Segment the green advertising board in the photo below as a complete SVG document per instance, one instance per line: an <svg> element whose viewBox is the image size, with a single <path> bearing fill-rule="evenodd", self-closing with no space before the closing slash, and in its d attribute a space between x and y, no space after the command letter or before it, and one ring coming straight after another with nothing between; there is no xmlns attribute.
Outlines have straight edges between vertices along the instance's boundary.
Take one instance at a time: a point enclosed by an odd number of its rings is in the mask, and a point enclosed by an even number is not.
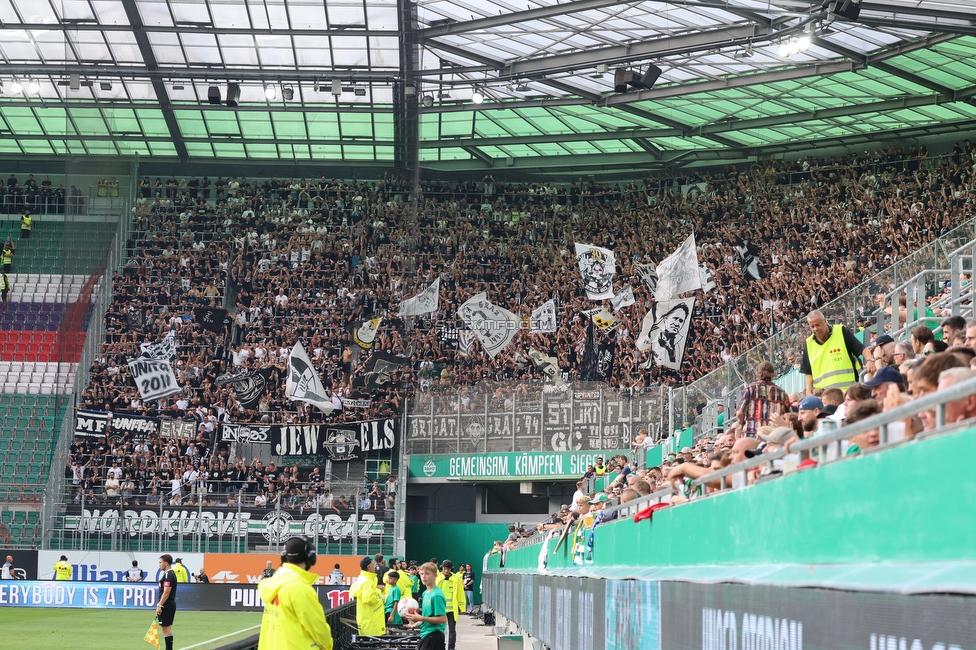
<svg viewBox="0 0 976 650"><path fill-rule="evenodd" d="M620 454L628 455L629 451L613 450L590 450L571 452L512 452L473 454L412 455L409 459L409 477L411 481L420 482L424 481L461 480L472 481L495 480L573 479L582 477L589 465L595 465L597 457L605 459Z"/></svg>

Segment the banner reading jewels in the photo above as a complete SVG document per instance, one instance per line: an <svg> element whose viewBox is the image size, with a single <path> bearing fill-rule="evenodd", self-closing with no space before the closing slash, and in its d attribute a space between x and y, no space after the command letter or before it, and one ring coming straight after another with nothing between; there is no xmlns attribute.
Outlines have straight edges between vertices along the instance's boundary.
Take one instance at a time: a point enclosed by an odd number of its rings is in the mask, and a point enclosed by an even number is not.
<svg viewBox="0 0 976 650"><path fill-rule="evenodd" d="M319 537L337 541L350 540L357 534L360 540L384 536L388 524L392 535L392 520L387 524L383 521L383 511L360 513L357 520L355 511L322 507L320 510L247 508L242 509L205 507L201 509L189 507L147 508L85 508L72 504L67 507L64 526L66 539L98 537L110 538L119 534L130 538L187 537L198 535L207 538L246 539L248 548L273 542L283 542L292 536Z"/></svg>
<svg viewBox="0 0 976 650"><path fill-rule="evenodd" d="M0 607L118 609L145 609L148 613L155 606L158 593L158 584L125 584L96 582L4 580L0 584ZM179 585L178 609L190 611L262 611L264 604L258 595L256 586L189 583ZM327 611L349 602L348 586L344 585L313 586L323 608Z"/></svg>
<svg viewBox="0 0 976 650"><path fill-rule="evenodd" d="M221 424L221 440L225 442L238 442L270 444L274 455L289 456L324 455L334 462L347 462L360 460L371 452L382 451L396 452L399 446L400 430L400 420L395 418L349 423L298 425Z"/></svg>

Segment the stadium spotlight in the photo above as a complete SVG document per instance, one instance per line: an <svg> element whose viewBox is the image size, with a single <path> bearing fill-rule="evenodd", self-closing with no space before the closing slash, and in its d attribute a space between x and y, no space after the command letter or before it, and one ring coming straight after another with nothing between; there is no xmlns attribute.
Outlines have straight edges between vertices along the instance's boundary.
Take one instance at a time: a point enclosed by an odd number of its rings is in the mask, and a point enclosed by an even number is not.
<svg viewBox="0 0 976 650"><path fill-rule="evenodd" d="M35 79L30 79L28 83L27 90L29 95L35 95L39 93L40 87L39 83Z"/></svg>
<svg viewBox="0 0 976 650"><path fill-rule="evenodd" d="M208 89L208 100L209 104L214 105L221 105L221 96L219 87L215 85L210 85Z"/></svg>
<svg viewBox="0 0 976 650"><path fill-rule="evenodd" d="M10 88L11 92L15 94L21 93L23 89L23 86L19 80L15 79L11 82Z"/></svg>
<svg viewBox="0 0 976 650"><path fill-rule="evenodd" d="M421 101L424 107L429 108L433 107L434 101L434 97L429 94L423 96Z"/></svg>
<svg viewBox="0 0 976 650"><path fill-rule="evenodd" d="M100 86L101 90L106 91L111 91L113 86L111 82L100 82Z"/></svg>
<svg viewBox="0 0 976 650"><path fill-rule="evenodd" d="M291 101L294 96L294 92L293 87L287 86L282 89L282 96L285 101Z"/></svg>
<svg viewBox="0 0 976 650"><path fill-rule="evenodd" d="M276 98L277 94L274 85L264 85L264 93L267 100L272 101Z"/></svg>
<svg viewBox="0 0 976 650"><path fill-rule="evenodd" d="M481 91L475 90L471 98L472 102L479 105L484 102L484 96Z"/></svg>
<svg viewBox="0 0 976 650"><path fill-rule="evenodd" d="M366 96L367 92L366 88L358 87L356 87L354 91L354 95L357 96Z"/></svg>

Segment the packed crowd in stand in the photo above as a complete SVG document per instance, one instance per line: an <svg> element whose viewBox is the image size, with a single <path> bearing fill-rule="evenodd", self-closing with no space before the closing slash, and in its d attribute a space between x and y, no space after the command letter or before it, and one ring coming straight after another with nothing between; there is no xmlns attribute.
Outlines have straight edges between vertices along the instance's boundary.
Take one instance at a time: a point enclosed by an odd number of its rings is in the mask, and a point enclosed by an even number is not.
<svg viewBox="0 0 976 650"><path fill-rule="evenodd" d="M444 386L468 386L484 381L543 379L527 356L530 346L558 359L563 374L577 376L586 334L584 310L597 305L586 299L573 252L574 241L612 248L618 261L614 292L630 283L638 302L618 312L624 323L614 331L619 351L612 384L625 389L693 380L754 345L769 333L770 323L789 324L876 272L951 229L970 214L974 148L967 140L946 157L929 158L924 150L887 148L871 154L771 163L704 174L661 175L623 184L505 184L490 178L458 183L424 182L415 213L406 181L395 177L369 182L316 179L143 179L139 185L131 259L114 281L115 299L106 318L106 342L92 367L82 406L99 410L197 419L199 446L211 449L220 422L302 423L320 421L354 421L400 413L405 399ZM659 262L694 231L700 260L711 269L717 290L698 296L681 372L641 367L647 356L637 351L633 340L654 297L634 274L634 263ZM492 360L476 343L466 356L456 350L457 306L478 292L524 317L550 298L557 304L558 330L555 334L518 334L512 344ZM142 403L125 363L143 343L160 341L170 330L176 333L178 354L173 366L184 394L154 402ZM349 397L372 397L369 407L337 409L329 415L284 397L284 367L294 342L302 341L335 404ZM244 410L231 387L215 385L219 374L272 367L278 370L256 409ZM353 384L373 349L410 357L412 363L368 395ZM396 316L400 302L426 288L436 277L442 280L438 312L406 320ZM734 245L744 240L760 246L764 280L745 280ZM192 315L198 306L228 307L224 329L218 333L202 328ZM372 350L359 349L349 326L383 315ZM653 489L669 479L663 469L643 477ZM141 328L133 328L130 310L145 309ZM166 455L150 452L158 473ZM292 485L263 486L278 494Z"/></svg>

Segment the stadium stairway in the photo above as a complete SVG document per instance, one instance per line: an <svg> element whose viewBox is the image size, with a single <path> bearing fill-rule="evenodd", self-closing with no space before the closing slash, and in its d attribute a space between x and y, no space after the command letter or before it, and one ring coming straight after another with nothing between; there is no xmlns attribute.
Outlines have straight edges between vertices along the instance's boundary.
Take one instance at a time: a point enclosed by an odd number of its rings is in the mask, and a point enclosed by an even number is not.
<svg viewBox="0 0 976 650"><path fill-rule="evenodd" d="M96 282L98 266L116 230L116 224L85 223L83 227L56 222L36 222L31 238L19 240L19 224L15 221L0 229L0 243L10 234L16 248L10 275L11 289L8 301L0 306L0 510L0 543L16 546L36 545L41 535L40 519L42 499L62 423L72 401L73 386L92 311L92 298L100 288Z"/></svg>

